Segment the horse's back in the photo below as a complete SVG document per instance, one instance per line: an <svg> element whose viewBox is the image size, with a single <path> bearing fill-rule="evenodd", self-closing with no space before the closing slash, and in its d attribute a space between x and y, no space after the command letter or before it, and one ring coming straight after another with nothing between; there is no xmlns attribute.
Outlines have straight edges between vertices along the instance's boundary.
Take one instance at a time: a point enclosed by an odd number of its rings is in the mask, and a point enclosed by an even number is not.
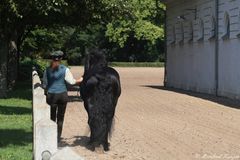
<svg viewBox="0 0 240 160"><path fill-rule="evenodd" d="M104 94L108 94L112 95L113 98L116 99L120 96L121 92L120 77L117 71L113 68L109 67L106 67L100 70L96 70L92 71L91 75L86 78L81 86L81 93L83 96L83 98L89 98L93 96L100 96L99 93L100 92L104 92Z"/></svg>

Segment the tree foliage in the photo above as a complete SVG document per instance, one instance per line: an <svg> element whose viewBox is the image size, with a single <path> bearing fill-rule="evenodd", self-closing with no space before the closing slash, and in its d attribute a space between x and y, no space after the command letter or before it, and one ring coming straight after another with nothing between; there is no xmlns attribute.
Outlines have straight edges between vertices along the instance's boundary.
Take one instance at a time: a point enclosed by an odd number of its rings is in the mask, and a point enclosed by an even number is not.
<svg viewBox="0 0 240 160"><path fill-rule="evenodd" d="M113 7L117 7L120 9L125 8L122 10L126 10L127 16L124 14L111 21L107 26L107 30L106 35L109 37L110 41L118 43L122 48L132 33L136 39L141 40L146 40L152 43L153 44L155 44L157 40L162 39L163 39L164 35L163 27L163 23L160 23L162 21L163 22L164 16L163 11L164 13L164 5L163 5L157 0L128 0L122 1L112 0L111 4L108 4Z"/></svg>
<svg viewBox="0 0 240 160"><path fill-rule="evenodd" d="M8 31L11 32L14 30L23 29L28 25L34 25L41 22L39 21L45 17L49 15L48 14L54 11L55 12L60 12L60 8L65 5L67 5L67 3L63 0L30 0L26 1L12 0L2 0L0 4L0 28L6 32Z"/></svg>
<svg viewBox="0 0 240 160"><path fill-rule="evenodd" d="M29 56L33 58L40 57L45 58L49 58L49 53L55 50L63 50L66 55L66 58L68 58L70 64L80 64L83 57L87 49L93 47L102 46L102 42L107 42L107 38L105 38L105 33L104 35L105 29L103 25L94 24L96 25L87 25L84 30L80 27L71 27L55 26L51 28L45 28L37 27L32 31L31 31L29 35L25 40L22 46L23 54L28 57Z"/></svg>
<svg viewBox="0 0 240 160"><path fill-rule="evenodd" d="M61 50L67 41L69 41L71 37L75 30L73 28L69 27L56 27L50 28L36 27L35 29L31 31L24 41L21 51L22 50L24 54L24 56L30 56L34 58L38 57L42 57L47 58L47 54L48 56L50 51L51 52L55 50Z"/></svg>
<svg viewBox="0 0 240 160"><path fill-rule="evenodd" d="M137 57L142 54L140 61L147 59L142 57L151 57L146 60L152 60L157 59L157 52L162 52L163 35L164 5L158 0L71 0L30 0L26 1L12 0L2 0L0 4L0 35L16 42L18 51L21 49L24 55L35 54L43 57L49 52L55 49L61 49L65 50L69 57L81 57L89 46L100 46L109 50L108 54L111 60L123 59L130 60L129 57ZM120 52L129 52L129 54L122 53Z"/></svg>

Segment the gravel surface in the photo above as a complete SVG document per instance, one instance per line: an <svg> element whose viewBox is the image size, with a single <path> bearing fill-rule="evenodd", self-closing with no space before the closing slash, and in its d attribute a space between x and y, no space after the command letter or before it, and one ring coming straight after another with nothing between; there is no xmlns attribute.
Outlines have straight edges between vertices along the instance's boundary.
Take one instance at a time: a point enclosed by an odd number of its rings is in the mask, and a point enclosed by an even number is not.
<svg viewBox="0 0 240 160"><path fill-rule="evenodd" d="M122 87L122 93L117 106L114 131L110 142L111 144L109 152L105 153L92 152L85 147L89 138L89 134L87 122L87 115L83 106L83 103L78 101L75 96L77 96L77 92L70 92L73 102L69 102L66 113L66 118L64 123L63 138L61 146L68 146L72 148L87 160L168 160L181 160L204 159L223 159L240 160L240 116L239 103L230 100L207 95L188 92L184 92L180 90L168 90L162 87L163 83L164 68L115 68L120 72ZM74 77L78 78L83 72L83 68L79 67L71 67Z"/></svg>

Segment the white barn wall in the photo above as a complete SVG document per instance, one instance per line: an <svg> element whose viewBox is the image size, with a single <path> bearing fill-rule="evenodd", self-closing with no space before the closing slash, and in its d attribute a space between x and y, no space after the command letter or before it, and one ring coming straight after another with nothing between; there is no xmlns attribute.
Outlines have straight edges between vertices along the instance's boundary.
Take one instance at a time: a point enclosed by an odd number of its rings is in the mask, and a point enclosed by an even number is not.
<svg viewBox="0 0 240 160"><path fill-rule="evenodd" d="M219 85L218 94L222 96L239 99L240 97L240 40L237 36L240 32L240 0L220 0L219 5ZM224 29L224 12L228 12L230 19L230 36L229 38L224 40L221 37L223 33Z"/></svg>
<svg viewBox="0 0 240 160"><path fill-rule="evenodd" d="M238 39L230 39L232 40L220 41L219 45L219 84L218 95L232 98L236 98L239 99L240 97L240 40Z"/></svg>
<svg viewBox="0 0 240 160"><path fill-rule="evenodd" d="M167 64L166 68L167 72L167 81L166 85L169 87L179 88L181 89L207 93L211 94L215 93L215 88L216 84L215 77L215 40L208 40L211 36L211 27L209 27L209 22L210 18L215 17L215 0L194 0L190 1L179 0L167 3ZM194 12L186 10L187 9L197 8L197 12L196 16L198 20L200 17L203 21L204 27L204 39L199 41L198 40L197 30L198 24L193 27L194 29L193 40L189 42L184 41L179 44L177 40L180 36L175 37L176 41L175 43L172 42L174 38L173 35L173 26L177 23L179 23L177 17L183 14L187 19L183 21L189 21L194 22L195 16Z"/></svg>

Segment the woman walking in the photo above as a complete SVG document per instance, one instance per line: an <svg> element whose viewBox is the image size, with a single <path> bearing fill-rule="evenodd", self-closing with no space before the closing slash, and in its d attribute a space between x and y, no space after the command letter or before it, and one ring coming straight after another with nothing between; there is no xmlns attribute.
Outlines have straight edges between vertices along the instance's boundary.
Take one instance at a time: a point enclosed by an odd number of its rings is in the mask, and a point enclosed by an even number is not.
<svg viewBox="0 0 240 160"><path fill-rule="evenodd" d="M58 142L60 141L60 137L61 137L64 119L64 115L65 113L68 100L67 87L67 83L71 85L80 84L82 80L82 76L79 80L74 79L72 74L68 68L62 64L61 65L61 61L63 57L63 52L61 51L56 51L51 54L51 58L52 60L50 66L45 70L43 78L43 86L45 90L47 103L50 105L51 116L51 120L55 122L57 122L58 134Z"/></svg>

